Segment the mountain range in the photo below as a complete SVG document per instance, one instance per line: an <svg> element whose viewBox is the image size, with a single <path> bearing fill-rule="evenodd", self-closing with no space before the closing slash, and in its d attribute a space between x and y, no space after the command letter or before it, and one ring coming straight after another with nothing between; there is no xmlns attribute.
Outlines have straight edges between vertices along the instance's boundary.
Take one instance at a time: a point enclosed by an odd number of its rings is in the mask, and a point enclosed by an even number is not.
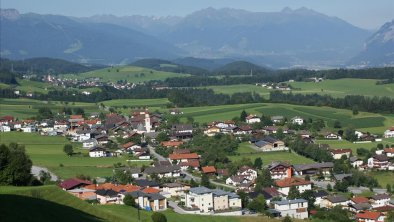
<svg viewBox="0 0 394 222"><path fill-rule="evenodd" d="M102 15L80 18L55 15L21 14L15 9L1 9L1 56L13 59L21 59L35 57L53 57L78 62L109 64L126 64L145 58L157 58L169 60L185 66L196 66L204 69L211 70L233 61L242 60L272 68L305 67L309 68L342 67L352 65L382 66L392 64L393 60L392 50L383 45L392 43L392 38L386 41L392 30L392 22L385 25L376 33L356 27L338 18L328 16L306 8L294 9L286 8L279 12L255 12L226 8L221 9L207 8L190 14L184 17L171 16L163 17L142 16L136 15L119 17L111 15Z"/></svg>

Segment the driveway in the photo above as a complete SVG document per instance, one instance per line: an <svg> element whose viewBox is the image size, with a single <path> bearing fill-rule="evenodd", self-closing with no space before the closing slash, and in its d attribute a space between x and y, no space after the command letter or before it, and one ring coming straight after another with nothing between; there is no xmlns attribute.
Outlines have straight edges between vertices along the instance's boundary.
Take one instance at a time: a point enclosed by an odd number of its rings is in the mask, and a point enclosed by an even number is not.
<svg viewBox="0 0 394 222"><path fill-rule="evenodd" d="M151 145L146 146L148 147L151 155L152 155L160 161L164 161L168 159L155 152L154 146L153 148Z"/></svg>
<svg viewBox="0 0 394 222"><path fill-rule="evenodd" d="M58 179L58 178L54 173L50 172L47 168L43 167L36 166L32 166L31 171L31 175L32 173L35 177L39 178L40 171L42 171L49 172L51 176L51 181L57 181Z"/></svg>

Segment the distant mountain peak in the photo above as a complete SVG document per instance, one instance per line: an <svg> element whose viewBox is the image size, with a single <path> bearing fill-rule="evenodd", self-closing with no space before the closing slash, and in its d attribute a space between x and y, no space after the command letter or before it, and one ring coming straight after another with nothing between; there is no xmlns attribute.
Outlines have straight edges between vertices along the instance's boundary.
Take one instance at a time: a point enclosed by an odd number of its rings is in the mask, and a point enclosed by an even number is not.
<svg viewBox="0 0 394 222"><path fill-rule="evenodd" d="M3 18L10 20L17 20L20 16L19 11L15 9L0 9L0 17Z"/></svg>

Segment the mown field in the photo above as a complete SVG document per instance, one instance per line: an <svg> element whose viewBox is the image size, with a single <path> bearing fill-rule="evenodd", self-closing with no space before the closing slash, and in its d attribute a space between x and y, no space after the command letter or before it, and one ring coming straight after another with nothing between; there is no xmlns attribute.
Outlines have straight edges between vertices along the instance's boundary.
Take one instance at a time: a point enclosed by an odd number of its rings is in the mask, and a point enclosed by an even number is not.
<svg viewBox="0 0 394 222"><path fill-rule="evenodd" d="M291 153L287 151L275 152L259 152L252 148L250 147L254 145L252 145L246 142L242 143L241 143L237 151L238 155L234 156L229 156L229 157L232 161L236 161L241 159L244 158L250 158L253 163L255 159L259 157L263 160L263 165L267 165L273 162L278 161L289 162L287 163L294 164L313 163L314 161L305 157L299 155L295 153Z"/></svg>
<svg viewBox="0 0 394 222"><path fill-rule="evenodd" d="M59 221L92 221L96 222L100 221L121 222L139 222L137 209L128 206L120 205L92 205L73 196L62 190L56 186L29 187L0 187L0 207L2 211L1 217L3 222L22 222L39 221L44 222ZM255 216L251 217L245 216L240 217L220 216L207 216L178 214L169 209L163 212L166 216L168 222L198 222L202 221L211 222L246 222L259 221L272 222L278 220L260 216ZM140 210L141 222L151 222L151 212ZM302 220L293 220L297 222Z"/></svg>
<svg viewBox="0 0 394 222"><path fill-rule="evenodd" d="M29 118L37 115L39 107L49 107L53 113L58 113L63 107L67 106L71 108L75 108L79 107L84 109L85 113L98 112L99 110L98 105L93 103L71 102L68 103L56 101L42 101L30 99L25 99L19 98L21 99L0 99L0 116L11 115L17 118Z"/></svg>
<svg viewBox="0 0 394 222"><path fill-rule="evenodd" d="M169 72L158 71L150 69L140 67L132 66L123 66L121 67L117 67L101 69L79 74L78 75L72 74L65 74L60 76L64 78L75 79L100 78L101 81L106 82L115 82L121 80L126 80L133 83L140 83L153 80L164 80L167 78L176 77L191 76L188 74L181 74Z"/></svg>
<svg viewBox="0 0 394 222"><path fill-rule="evenodd" d="M331 146L329 147L336 148L345 148L352 149L353 154L356 155L357 148L361 148L370 149L376 147L380 143L384 145L385 146L386 144L390 146L393 145L394 145L394 138L388 138L386 139L382 139L384 140L380 142L362 143L352 143L348 141L344 140L339 141L337 140L316 140L316 143L321 144L327 144Z"/></svg>
<svg viewBox="0 0 394 222"><path fill-rule="evenodd" d="M382 96L394 97L394 84L376 85L376 80L368 79L357 79L343 78L345 79L329 80L325 80L322 82L317 83L313 82L295 82L289 83L293 88L292 93L311 94L316 93L322 95L330 95L336 98L340 97L344 97L347 95L356 95L373 96L377 96L384 97ZM198 87L201 88L206 88L213 89L216 93L231 94L239 92L254 92L258 93L265 98L268 99L269 97L270 90L263 87L252 84L241 84L237 85L224 85L214 86Z"/></svg>
<svg viewBox="0 0 394 222"><path fill-rule="evenodd" d="M127 157L91 158L87 156L88 150L82 149L80 144L74 144L74 153L82 153L69 157L63 151L64 145L70 143L65 137L57 136L52 137L48 136L43 136L33 133L9 132L5 133L0 133L0 142L7 144L11 142L16 142L25 145L26 151L32 160L34 165L46 167L58 176L64 178L74 177L79 174L88 175L92 177L98 177L111 176L112 174L113 164L117 163L128 164ZM150 161L144 161L142 162L130 162L131 165L149 165Z"/></svg>

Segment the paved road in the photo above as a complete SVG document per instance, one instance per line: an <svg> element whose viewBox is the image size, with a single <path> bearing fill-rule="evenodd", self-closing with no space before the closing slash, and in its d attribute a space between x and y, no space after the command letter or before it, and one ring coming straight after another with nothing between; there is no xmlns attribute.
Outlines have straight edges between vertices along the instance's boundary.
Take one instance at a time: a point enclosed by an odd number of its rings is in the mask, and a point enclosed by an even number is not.
<svg viewBox="0 0 394 222"><path fill-rule="evenodd" d="M318 187L326 189L328 184L330 184L332 188L335 184L336 183L329 181L319 181L311 179L311 180L314 184L315 185Z"/></svg>
<svg viewBox="0 0 394 222"><path fill-rule="evenodd" d="M58 179L58 178L54 173L50 172L47 168L43 167L36 166L32 166L31 171L31 172L34 176L38 178L41 170L47 172L49 172L51 176L51 181L57 181Z"/></svg>
<svg viewBox="0 0 394 222"><path fill-rule="evenodd" d="M150 153L160 161L164 161L168 159L155 152L154 146L153 148L151 145L148 145L148 147L150 151Z"/></svg>
<svg viewBox="0 0 394 222"><path fill-rule="evenodd" d="M173 208L174 212L178 213L179 214L185 214L188 212L186 212L181 208L178 206L176 202L172 201L168 201L168 205Z"/></svg>
<svg viewBox="0 0 394 222"><path fill-rule="evenodd" d="M359 194L365 191L369 191L370 189L366 187L348 187L348 191L353 193L355 194ZM383 193L387 193L387 190L386 189L378 188L374 188L373 191L375 193L381 194Z"/></svg>

